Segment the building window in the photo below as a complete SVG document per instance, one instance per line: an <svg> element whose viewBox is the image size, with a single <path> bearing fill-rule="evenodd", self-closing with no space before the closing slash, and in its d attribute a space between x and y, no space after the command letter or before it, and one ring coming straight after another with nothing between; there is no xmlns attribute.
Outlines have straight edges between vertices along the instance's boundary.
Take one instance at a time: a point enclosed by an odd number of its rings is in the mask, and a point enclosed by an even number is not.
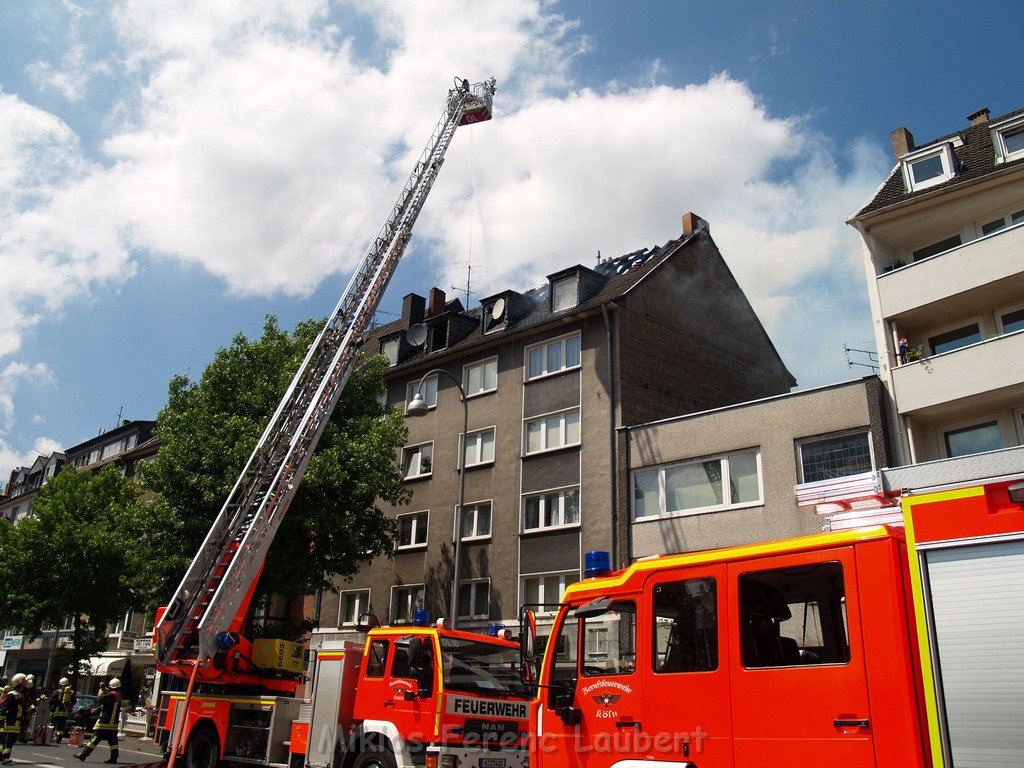
<svg viewBox="0 0 1024 768"><path fill-rule="evenodd" d="M996 164L1018 159L1024 156L1024 119L1018 116L1009 120L992 126L992 137L996 158Z"/></svg>
<svg viewBox="0 0 1024 768"><path fill-rule="evenodd" d="M571 277L559 280L553 282L551 287L552 303L551 308L553 312L563 311L574 307L578 304L577 282L577 276L573 275Z"/></svg>
<svg viewBox="0 0 1024 768"><path fill-rule="evenodd" d="M869 432L853 433L801 441L797 442L798 462L801 483L809 483L868 472L873 469Z"/></svg>
<svg viewBox="0 0 1024 768"><path fill-rule="evenodd" d="M568 526L578 525L580 521L579 489L575 487L525 496L523 502L523 529L526 532Z"/></svg>
<svg viewBox="0 0 1024 768"><path fill-rule="evenodd" d="M391 622L396 623L410 623L415 611L424 607L424 598L425 590L423 584L392 587L391 610Z"/></svg>
<svg viewBox="0 0 1024 768"><path fill-rule="evenodd" d="M381 342L381 349L380 354L386 358L391 366L396 365L398 361L399 345L399 339L390 339Z"/></svg>
<svg viewBox="0 0 1024 768"><path fill-rule="evenodd" d="M995 450L1003 448L998 423L993 421L945 432L944 439L947 456L951 458Z"/></svg>
<svg viewBox="0 0 1024 768"><path fill-rule="evenodd" d="M988 235L1010 226L1024 222L1024 210L1005 215L986 223L981 224L981 232L982 236Z"/></svg>
<svg viewBox="0 0 1024 768"><path fill-rule="evenodd" d="M1003 313L999 317L1000 325L1002 333L1009 333L1024 330L1024 308L1020 308L1015 310Z"/></svg>
<svg viewBox="0 0 1024 768"><path fill-rule="evenodd" d="M912 252L913 261L920 261L959 246L962 244L961 234L957 234L919 249Z"/></svg>
<svg viewBox="0 0 1024 768"><path fill-rule="evenodd" d="M937 147L933 147L909 154L901 160L905 185L907 190L913 192L934 187L947 181L955 175L957 167L951 144L946 143Z"/></svg>
<svg viewBox="0 0 1024 768"><path fill-rule="evenodd" d="M979 325L973 322L972 324L933 336L928 339L928 343L931 355L937 355L983 341Z"/></svg>
<svg viewBox="0 0 1024 768"><path fill-rule="evenodd" d="M339 626L358 624L360 615L369 611L370 590L353 590L341 592L339 599Z"/></svg>
<svg viewBox="0 0 1024 768"><path fill-rule="evenodd" d="M103 447L100 459L105 459L116 455L121 452L122 445L122 441L118 440L107 444Z"/></svg>
<svg viewBox="0 0 1024 768"><path fill-rule="evenodd" d="M483 464L494 462L495 429L491 428L465 435L465 443L463 453L463 466L467 468Z"/></svg>
<svg viewBox="0 0 1024 768"><path fill-rule="evenodd" d="M408 405L413 399L417 391L430 409L435 408L437 403L438 381L438 375L433 375L428 377L420 383L419 381L408 384L406 392L406 412L408 409Z"/></svg>
<svg viewBox="0 0 1024 768"><path fill-rule="evenodd" d="M527 348L527 380L553 374L563 370L579 367L581 344L580 335L574 335Z"/></svg>
<svg viewBox="0 0 1024 768"><path fill-rule="evenodd" d="M100 460L101 454L100 449L93 449L89 455L88 464L92 464Z"/></svg>
<svg viewBox="0 0 1024 768"><path fill-rule="evenodd" d="M597 617L589 617L584 620L585 660L582 666L582 675L589 677L611 675L631 674L635 672L636 658L636 604L631 599L613 603L608 611Z"/></svg>
<svg viewBox="0 0 1024 768"><path fill-rule="evenodd" d="M714 578L705 577L659 583L653 589L653 670L658 673L693 672L711 671L718 668L717 582Z"/></svg>
<svg viewBox="0 0 1024 768"><path fill-rule="evenodd" d="M492 505L489 501L466 506L461 516L461 540L476 540L489 538L491 534Z"/></svg>
<svg viewBox="0 0 1024 768"><path fill-rule="evenodd" d="M405 479L414 479L429 476L432 472L432 456L433 442L420 445L408 447L403 450L403 466Z"/></svg>
<svg viewBox="0 0 1024 768"><path fill-rule="evenodd" d="M554 613L567 587L579 580L579 571L568 571L566 572L523 577L522 584L522 602L528 606L536 607L538 613Z"/></svg>
<svg viewBox="0 0 1024 768"><path fill-rule="evenodd" d="M475 580L460 581L458 601L458 618L489 618L489 579Z"/></svg>
<svg viewBox="0 0 1024 768"><path fill-rule="evenodd" d="M492 359L465 367L465 390L467 397L493 391L497 389L497 357Z"/></svg>
<svg viewBox="0 0 1024 768"><path fill-rule="evenodd" d="M396 549L401 550L424 547L427 543L428 518L430 514L426 511L398 515L397 520L399 528L399 535Z"/></svg>
<svg viewBox="0 0 1024 768"><path fill-rule="evenodd" d="M633 478L634 518L641 519L682 514L693 514L762 504L760 451L748 451L643 471L635 472Z"/></svg>
<svg viewBox="0 0 1024 768"><path fill-rule="evenodd" d="M371 678L380 678L384 676L385 666L389 644L389 640L383 639L378 639L371 642L367 656L366 667L366 677Z"/></svg>
<svg viewBox="0 0 1024 768"><path fill-rule="evenodd" d="M526 425L526 443L525 452L528 454L580 444L580 418L579 409L573 410L528 421Z"/></svg>

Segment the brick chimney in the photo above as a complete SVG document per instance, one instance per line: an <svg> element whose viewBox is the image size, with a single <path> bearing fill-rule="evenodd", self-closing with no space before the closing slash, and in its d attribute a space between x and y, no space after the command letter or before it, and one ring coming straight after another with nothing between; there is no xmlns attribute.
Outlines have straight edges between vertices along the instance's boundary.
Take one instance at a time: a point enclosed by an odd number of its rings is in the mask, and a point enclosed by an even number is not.
<svg viewBox="0 0 1024 768"><path fill-rule="evenodd" d="M907 128L901 127L891 132L890 137L894 155L897 160L914 149L914 140L912 135Z"/></svg>
<svg viewBox="0 0 1024 768"><path fill-rule="evenodd" d="M402 328L407 330L413 325L422 322L424 318L425 304L425 298L414 293L409 293L403 298L402 313Z"/></svg>
<svg viewBox="0 0 1024 768"><path fill-rule="evenodd" d="M436 316L444 313L445 309L446 299L445 291L439 288L434 287L429 291L428 310L428 316Z"/></svg>
<svg viewBox="0 0 1024 768"><path fill-rule="evenodd" d="M694 212L688 212L683 215L682 220L683 236L691 236L696 230L702 230L709 232L709 224Z"/></svg>
<svg viewBox="0 0 1024 768"><path fill-rule="evenodd" d="M985 107L972 114L967 116L967 118L972 126L980 125L989 122L989 117L990 113L989 109Z"/></svg>

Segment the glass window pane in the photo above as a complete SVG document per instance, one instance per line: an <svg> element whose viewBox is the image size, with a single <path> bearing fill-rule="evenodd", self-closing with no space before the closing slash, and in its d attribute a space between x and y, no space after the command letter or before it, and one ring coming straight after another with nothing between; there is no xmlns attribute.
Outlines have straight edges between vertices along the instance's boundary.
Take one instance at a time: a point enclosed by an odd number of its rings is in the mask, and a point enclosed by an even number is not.
<svg viewBox="0 0 1024 768"><path fill-rule="evenodd" d="M494 431L489 431L480 434L480 456L479 460L482 462L493 461L494 457Z"/></svg>
<svg viewBox="0 0 1024 768"><path fill-rule="evenodd" d="M552 311L559 311L571 308L576 305L577 301L576 288L576 278L572 277L558 281L553 284Z"/></svg>
<svg viewBox="0 0 1024 768"><path fill-rule="evenodd" d="M399 546L410 546L413 542L413 518L409 516L399 518Z"/></svg>
<svg viewBox="0 0 1024 768"><path fill-rule="evenodd" d="M541 507L540 497L530 497L525 500L524 515L524 528L529 529L539 528L540 522L540 505Z"/></svg>
<svg viewBox="0 0 1024 768"><path fill-rule="evenodd" d="M579 490L568 490L563 493L563 501L564 507L563 520L564 524L575 524L579 522Z"/></svg>
<svg viewBox="0 0 1024 768"><path fill-rule="evenodd" d="M565 367L574 367L580 365L580 353L581 341L579 335L565 339Z"/></svg>
<svg viewBox="0 0 1024 768"><path fill-rule="evenodd" d="M613 604L612 608L600 617L585 620L584 632L587 643L586 651L587 655L582 670L584 676L595 676L629 674L635 673L636 655L636 604L632 601L621 601Z"/></svg>
<svg viewBox="0 0 1024 768"><path fill-rule="evenodd" d="M473 394L479 392L483 389L483 367L479 366L475 366L468 369L467 384L468 394Z"/></svg>
<svg viewBox="0 0 1024 768"><path fill-rule="evenodd" d="M491 532L491 504L484 504L477 507L476 521L477 525L476 534L479 536L489 536Z"/></svg>
<svg viewBox="0 0 1024 768"><path fill-rule="evenodd" d="M944 175L942 156L937 154L911 163L910 167L914 182L919 183Z"/></svg>
<svg viewBox="0 0 1024 768"><path fill-rule="evenodd" d="M664 673L710 671L718 668L717 586L714 578L698 578L657 584L654 589L653 667L655 672Z"/></svg>
<svg viewBox="0 0 1024 768"><path fill-rule="evenodd" d="M999 218L999 219L983 224L981 228L982 232L982 235L987 235L999 230L1007 226L1006 222L1004 218Z"/></svg>
<svg viewBox="0 0 1024 768"><path fill-rule="evenodd" d="M1005 132L1003 135L1004 144L1008 153L1014 153L1024 151L1024 128L1018 128Z"/></svg>
<svg viewBox="0 0 1024 768"><path fill-rule="evenodd" d="M731 502L735 504L751 502L757 502L760 498L760 487L757 466L757 455L752 453L729 456L730 492Z"/></svg>
<svg viewBox="0 0 1024 768"><path fill-rule="evenodd" d="M945 440L948 457L956 457L1003 448L997 422L992 421L986 423L951 431L945 433Z"/></svg>
<svg viewBox="0 0 1024 768"><path fill-rule="evenodd" d="M668 512L722 505L721 460L713 460L677 467L670 468L665 471L666 503Z"/></svg>
<svg viewBox="0 0 1024 768"><path fill-rule="evenodd" d="M634 474L634 515L637 519L650 516L656 516L660 514L659 484L659 470L644 472Z"/></svg>
<svg viewBox="0 0 1024 768"><path fill-rule="evenodd" d="M1008 333L1021 330L1024 330L1024 309L1020 309L1015 311L1004 314L1001 318L1002 328L1004 333Z"/></svg>
<svg viewBox="0 0 1024 768"><path fill-rule="evenodd" d="M546 448L554 448L562 445L562 431L561 433L562 420L562 416L550 416L545 420L546 431L544 443Z"/></svg>
<svg viewBox="0 0 1024 768"><path fill-rule="evenodd" d="M542 450L543 446L542 438L543 428L543 422L538 420L527 424L527 453Z"/></svg>
<svg viewBox="0 0 1024 768"><path fill-rule="evenodd" d="M537 347L529 350L528 377L532 378L544 374L545 351L544 347Z"/></svg>
<svg viewBox="0 0 1024 768"><path fill-rule="evenodd" d="M546 346L547 362L547 372L554 372L562 369L562 341L556 341Z"/></svg>
<svg viewBox="0 0 1024 768"><path fill-rule="evenodd" d="M560 506L560 494L555 493L553 494L547 494L543 497L544 501L544 526L551 526L559 524Z"/></svg>
<svg viewBox="0 0 1024 768"><path fill-rule="evenodd" d="M982 341L981 331L977 323L929 338L929 346L933 355L951 351Z"/></svg>
<svg viewBox="0 0 1024 768"><path fill-rule="evenodd" d="M524 603L528 605L532 604L535 605L541 603L542 599L540 593L541 579L535 578L528 578L524 580L523 597Z"/></svg>
<svg viewBox="0 0 1024 768"><path fill-rule="evenodd" d="M868 433L856 433L803 442L800 447L802 482L806 483L848 476L870 471L872 467Z"/></svg>
<svg viewBox="0 0 1024 768"><path fill-rule="evenodd" d="M492 360L484 365L483 388L486 390L491 390L496 388L497 364L497 360Z"/></svg>
<svg viewBox="0 0 1024 768"><path fill-rule="evenodd" d="M580 443L580 416L579 412L574 411L564 414L565 428L565 444L569 445Z"/></svg>

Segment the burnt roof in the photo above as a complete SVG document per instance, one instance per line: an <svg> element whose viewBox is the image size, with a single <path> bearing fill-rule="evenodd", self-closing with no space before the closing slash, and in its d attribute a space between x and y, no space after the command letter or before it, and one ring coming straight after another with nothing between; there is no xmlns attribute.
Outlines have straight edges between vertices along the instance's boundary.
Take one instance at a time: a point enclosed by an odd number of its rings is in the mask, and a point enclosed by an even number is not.
<svg viewBox="0 0 1024 768"><path fill-rule="evenodd" d="M1024 164L1024 157L997 165L991 130L993 124L1024 114L1024 107L985 122L968 126L963 129L915 146L913 152L960 138L964 144L952 150L960 165L958 173L951 179L942 184L911 192L906 191L900 164L896 164L892 172L873 197L853 218L857 218L908 200L952 188L983 177L998 170Z"/></svg>

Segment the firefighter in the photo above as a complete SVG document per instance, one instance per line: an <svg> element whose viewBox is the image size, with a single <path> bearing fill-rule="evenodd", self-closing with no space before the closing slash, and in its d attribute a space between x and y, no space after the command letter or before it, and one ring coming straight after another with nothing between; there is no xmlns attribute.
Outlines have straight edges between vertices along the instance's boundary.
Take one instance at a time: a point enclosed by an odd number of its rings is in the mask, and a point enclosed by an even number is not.
<svg viewBox="0 0 1024 768"><path fill-rule="evenodd" d="M24 681L21 727L20 739L24 744L32 741L33 735L31 731L35 712L37 692L35 689L35 678L33 674L27 674Z"/></svg>
<svg viewBox="0 0 1024 768"><path fill-rule="evenodd" d="M53 739L54 743L60 743L65 735L66 723L71 708L75 701L75 695L68 678L62 677L50 700L51 708L51 722L54 728Z"/></svg>
<svg viewBox="0 0 1024 768"><path fill-rule="evenodd" d="M18 741L22 728L22 718L26 693L26 675L17 672L10 680L11 689L5 693L0 701L0 716L3 722L3 744L0 750L0 762L7 764L12 763L12 752L14 744Z"/></svg>
<svg viewBox="0 0 1024 768"><path fill-rule="evenodd" d="M91 710L99 715L94 726L94 734L81 752L75 754L76 758L84 762L101 741L107 741L110 749L110 757L103 762L110 764L117 763L119 753L117 736L119 725L119 718L122 702L120 690L121 684L119 678L112 678L109 682L109 690L99 698L98 708Z"/></svg>

